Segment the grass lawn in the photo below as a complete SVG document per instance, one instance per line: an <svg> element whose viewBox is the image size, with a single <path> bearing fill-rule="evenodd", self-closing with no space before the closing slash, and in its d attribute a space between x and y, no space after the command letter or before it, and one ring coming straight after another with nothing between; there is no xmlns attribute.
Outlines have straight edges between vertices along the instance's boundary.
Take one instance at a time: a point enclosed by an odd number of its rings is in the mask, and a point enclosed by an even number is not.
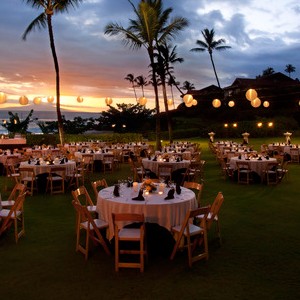
<svg viewBox="0 0 300 300"><path fill-rule="evenodd" d="M71 204L72 198L69 191L64 195L45 195L41 194L27 197L25 203L25 222L26 236L21 238L16 246L12 230L0 237L0 291L1 299L120 299L300 299L300 199L299 195L300 177L300 165L292 164L289 170L289 178L276 186L267 186L263 184L241 185L222 178L219 167L214 157L208 148L207 140L198 140L202 147L202 159L206 160L205 171L205 184L202 199L202 205L211 203L218 192L222 191L225 199L220 213L221 231L223 243L220 248L216 242L213 228L209 233L209 261L199 261L189 270L186 253L179 253L173 261L163 257L150 257L143 275L136 269L121 269L119 273L114 272L114 257L106 255L101 247L93 247L86 263L83 255L75 252L75 213ZM110 185L118 179L124 179L130 174L129 165L123 164L117 173L104 175ZM261 144L273 141L284 141L284 137L276 139L253 139L249 139L257 151ZM4 190L4 177L0 177L2 199L8 194ZM104 178L103 173L93 173L93 180ZM87 181L86 186L93 196L90 184ZM300 144L300 139L292 141Z"/></svg>

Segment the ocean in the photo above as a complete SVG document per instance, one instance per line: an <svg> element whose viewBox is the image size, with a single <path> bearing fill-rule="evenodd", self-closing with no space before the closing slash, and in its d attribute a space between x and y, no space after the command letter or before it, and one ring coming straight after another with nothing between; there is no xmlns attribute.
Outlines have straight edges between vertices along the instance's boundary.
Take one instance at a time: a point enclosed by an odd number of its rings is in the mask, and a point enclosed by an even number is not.
<svg viewBox="0 0 300 300"><path fill-rule="evenodd" d="M28 131L34 134L42 134L41 130L40 129L37 124L38 121L55 121L57 120L56 111L34 111L32 117L33 121L29 123ZM83 119L90 118L99 118L100 114L100 113L75 112L63 112L62 110L62 115L64 115L67 120L74 120L74 118L79 116L83 118ZM2 124L4 120L9 120L8 110L1 110L0 111L0 125ZM10 111L15 114L16 113L18 114L21 120L26 118L28 116L29 112L30 111L28 111L9 110ZM2 126L0 126L0 134L8 134L7 129ZM38 118L38 120L34 119Z"/></svg>

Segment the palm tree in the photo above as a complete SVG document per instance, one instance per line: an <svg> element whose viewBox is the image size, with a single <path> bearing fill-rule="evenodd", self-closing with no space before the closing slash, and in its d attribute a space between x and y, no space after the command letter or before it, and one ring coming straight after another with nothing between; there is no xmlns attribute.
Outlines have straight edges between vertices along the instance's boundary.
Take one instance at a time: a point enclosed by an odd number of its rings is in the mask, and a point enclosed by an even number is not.
<svg viewBox="0 0 300 300"><path fill-rule="evenodd" d="M181 86L182 89L187 91L187 92L195 89L195 88L194 84L189 82L190 81L184 81L183 84L182 88Z"/></svg>
<svg viewBox="0 0 300 300"><path fill-rule="evenodd" d="M291 77L291 73L295 72L296 68L297 67L292 66L294 65L288 64L286 66L285 73L286 71L289 75L289 77Z"/></svg>
<svg viewBox="0 0 300 300"><path fill-rule="evenodd" d="M64 139L63 120L60 108L60 82L59 67L54 40L54 36L52 24L52 16L56 13L60 13L67 12L70 7L79 6L77 5L84 0L32 0L24 0L27 4L32 6L33 8L38 9L42 8L44 11L30 23L22 37L25 41L29 33L35 29L43 29L48 27L48 31L50 42L50 46L52 53L56 75L56 106L58 126L59 135L61 144L64 144Z"/></svg>
<svg viewBox="0 0 300 300"><path fill-rule="evenodd" d="M167 118L169 137L169 142L171 143L173 142L172 131L172 119L169 111L167 93L166 87L167 83L167 75L171 78L173 78L172 74L173 70L173 68L170 64L178 62L183 62L183 59L177 57L176 49L176 45L171 51L171 45L169 45L165 43L162 43L164 44L158 46L157 50L158 52L155 56L157 60L156 67L156 71L159 76L162 88L165 108L165 110Z"/></svg>
<svg viewBox="0 0 300 300"><path fill-rule="evenodd" d="M142 95L144 98L144 87L148 85L149 84L145 77L142 75L138 76L135 79L135 81L138 87L141 87L142 91Z"/></svg>
<svg viewBox="0 0 300 300"><path fill-rule="evenodd" d="M124 79L129 81L132 85L132 89L133 88L136 100L137 101L138 101L137 97L134 82L135 84L135 79L136 79L133 74L129 73Z"/></svg>
<svg viewBox="0 0 300 300"><path fill-rule="evenodd" d="M128 28L125 28L117 23L110 23L105 28L105 34L121 36L124 43L134 50L143 47L146 49L150 60L150 66L152 70L152 77L155 96L156 118L156 148L161 148L161 144L160 113L160 109L158 93L158 86L155 74L154 59L154 54L156 46L161 44L169 39L173 38L178 32L182 30L188 25L188 21L184 18L180 17L175 17L169 22L170 15L174 9L170 8L163 10L162 0L141 0L136 8L132 2L133 1L128 0L131 5L136 16L136 19L129 19L130 24Z"/></svg>
<svg viewBox="0 0 300 300"><path fill-rule="evenodd" d="M263 70L262 75L263 76L267 76L275 73L274 69L271 67L266 68L268 69Z"/></svg>
<svg viewBox="0 0 300 300"><path fill-rule="evenodd" d="M215 40L215 33L214 29L209 30L207 28L202 31L201 32L204 38L204 41L198 40L196 42L197 45L201 47L197 48L193 48L189 51L198 52L203 52L207 50L210 56L211 61L215 75L219 87L221 86L220 85L215 66L213 59L213 51L215 50L219 51L224 50L231 48L232 47L228 46L221 45L227 42L223 39Z"/></svg>

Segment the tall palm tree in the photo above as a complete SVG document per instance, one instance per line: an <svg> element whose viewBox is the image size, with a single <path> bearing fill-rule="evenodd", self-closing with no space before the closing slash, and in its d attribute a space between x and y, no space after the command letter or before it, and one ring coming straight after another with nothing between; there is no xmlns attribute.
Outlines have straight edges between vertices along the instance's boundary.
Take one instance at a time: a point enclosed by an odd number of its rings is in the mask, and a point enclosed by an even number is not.
<svg viewBox="0 0 300 300"><path fill-rule="evenodd" d="M136 92L134 82L135 84L135 81L136 77L135 79L134 74L129 73L124 79L129 81L131 84L134 91L135 96L136 100L137 101L138 101Z"/></svg>
<svg viewBox="0 0 300 300"><path fill-rule="evenodd" d="M166 115L167 119L169 136L169 142L171 143L173 142L172 131L172 119L169 111L167 93L166 87L167 83L167 75L172 79L173 66L170 65L179 62L183 62L183 59L177 57L176 46L171 49L172 46L164 43L158 46L157 51L158 52L155 56L157 60L156 67L156 71L159 76L162 88Z"/></svg>
<svg viewBox="0 0 300 300"><path fill-rule="evenodd" d="M160 113L160 109L158 93L158 86L155 74L154 57L155 47L160 44L172 38L174 38L177 33L182 30L188 25L188 21L184 18L180 17L175 17L170 20L170 15L174 9L171 8L163 9L162 0L141 0L137 6L137 7L129 0L128 0L132 7L136 17L136 19L129 19L130 24L129 27L125 28L117 23L110 23L105 28L105 34L122 36L121 37L124 43L134 50L143 47L145 48L148 54L152 71L152 77L155 96L156 118L156 148L161 148L161 144Z"/></svg>
<svg viewBox="0 0 300 300"><path fill-rule="evenodd" d="M142 95L144 98L144 87L148 85L149 84L145 77L142 75L138 76L135 79L135 81L138 87L141 87L142 91Z"/></svg>
<svg viewBox="0 0 300 300"><path fill-rule="evenodd" d="M268 76L275 73L274 69L271 67L266 68L268 69L263 70L262 75L263 76Z"/></svg>
<svg viewBox="0 0 300 300"><path fill-rule="evenodd" d="M286 71L289 75L289 77L291 77L291 73L295 72L296 68L297 67L292 66L294 65L288 64L286 66L285 73Z"/></svg>
<svg viewBox="0 0 300 300"><path fill-rule="evenodd" d="M29 33L35 29L44 29L48 26L48 31L50 42L50 46L52 53L56 75L56 106L58 126L59 135L61 144L64 144L64 139L63 120L60 108L60 81L59 66L54 40L54 36L52 22L52 17L55 13L59 13L68 12L69 7L79 6L77 5L84 0L22 0L24 1L33 8L38 9L42 8L44 11L30 23L22 37L25 41Z"/></svg>
<svg viewBox="0 0 300 300"><path fill-rule="evenodd" d="M224 39L215 40L215 33L214 29L209 30L207 28L200 32L203 34L204 41L200 40L196 40L196 44L201 47L195 48L193 48L189 51L198 52L203 52L207 50L210 56L210 58L213 68L218 85L220 88L220 85L215 66L213 58L213 51L215 50L219 51L224 50L231 48L230 46L226 46L222 45L222 44L226 43Z"/></svg>

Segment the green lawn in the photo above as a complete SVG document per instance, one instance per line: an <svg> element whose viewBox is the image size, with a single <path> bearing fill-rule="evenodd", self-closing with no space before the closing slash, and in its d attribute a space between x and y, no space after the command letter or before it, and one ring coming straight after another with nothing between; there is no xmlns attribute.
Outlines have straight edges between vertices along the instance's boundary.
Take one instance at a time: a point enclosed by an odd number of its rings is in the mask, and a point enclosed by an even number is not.
<svg viewBox="0 0 300 300"><path fill-rule="evenodd" d="M223 179L216 161L208 148L207 140L198 140L202 147L202 159L206 160L205 171L205 184L202 200L203 205L211 203L218 192L223 191L225 200L220 213L221 231L223 243L220 248L216 242L213 229L209 233L209 260L196 263L192 269L188 268L187 255L178 253L174 261L161 257L150 257L143 275L138 270L122 269L118 274L114 270L114 257L106 255L100 246L93 248L86 263L82 254L75 252L75 214L71 202L72 198L69 192L62 196L36 195L27 198L25 204L25 216L26 236L21 238L17 246L14 241L13 230L0 237L0 291L1 299L172 299L300 299L300 203L299 199L300 165L291 165L288 179L277 186L268 186L261 184L245 186ZM119 178L126 178L130 173L128 164L123 164L117 174L105 176L109 184L113 184ZM250 138L250 142L258 150L261 144L269 141ZM7 194L3 189L4 178L0 178L2 198ZM93 173L93 179L99 179L104 177L102 173ZM92 192L90 184L86 183L87 188ZM284 141L283 136L275 141Z"/></svg>

